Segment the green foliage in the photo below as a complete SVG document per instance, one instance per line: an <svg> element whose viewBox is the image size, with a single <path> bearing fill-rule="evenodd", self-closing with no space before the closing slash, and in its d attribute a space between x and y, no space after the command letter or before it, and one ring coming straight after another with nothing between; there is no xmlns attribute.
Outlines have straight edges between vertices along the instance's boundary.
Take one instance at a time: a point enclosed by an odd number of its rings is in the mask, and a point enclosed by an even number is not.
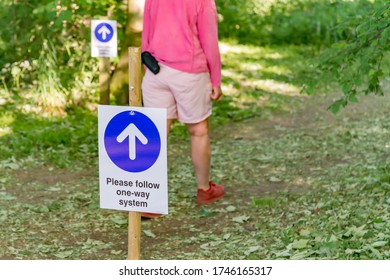
<svg viewBox="0 0 390 280"><path fill-rule="evenodd" d="M337 113L341 107L345 107L349 103L358 101L357 95L362 94L366 95L371 94L384 95L383 87L385 79L390 76L390 71L389 67L390 63L390 3L384 3L376 9L369 13L353 19L344 22L337 27L338 30L353 29L354 31L348 38L335 44L320 55L315 70L312 74L317 73L309 87L309 92L313 92L314 88L322 81L331 81L335 79L341 88L343 93L343 97L333 103L329 108L332 112Z"/></svg>
<svg viewBox="0 0 390 280"><path fill-rule="evenodd" d="M15 164L13 162L24 161L26 165L34 165L44 163L53 165L63 168L69 168L74 165L75 161L81 164L94 164L97 158L97 118L93 113L79 110L70 112L66 118L62 117L52 117L50 118L40 117L32 113L28 114L18 111L12 110L13 107L6 105L4 109L9 109L0 114L0 138L2 145L0 145L0 161L6 164Z"/></svg>
<svg viewBox="0 0 390 280"><path fill-rule="evenodd" d="M33 0L13 1L8 0L0 2L0 24L8 27L0 29L0 46L1 54L0 59L1 81L4 88L14 94L23 91L32 96L30 100L30 105L38 107L42 112L60 114L69 107L83 105L87 101L96 101L97 75L98 75L96 61L90 57L90 20L107 15L108 8L113 7L113 16L120 22L125 22L125 14L123 10L123 1L108 0L102 1L88 0L84 1L64 0L47 0L41 1ZM119 38L123 37L123 33L119 27Z"/></svg>
<svg viewBox="0 0 390 280"><path fill-rule="evenodd" d="M379 0L375 1L363 0L352 1L342 0L262 0L264 1L254 0L241 1L239 0L216 0L220 15L220 33L222 37L234 38L243 43L251 43L256 45L277 44L307 44L321 46L327 46L346 38L353 32L349 27L336 29L335 27L344 21L349 19L362 16L387 0Z"/></svg>
<svg viewBox="0 0 390 280"><path fill-rule="evenodd" d="M112 17L118 21L119 42L124 42L124 28L126 20L126 2L121 0L106 0L102 1L90 0L79 1L71 0L21 0L17 1L5 0L0 2L0 24L8 27L0 29L0 86L16 98L23 91L24 101L38 111L48 114L62 114L71 108L97 102L98 96L97 78L98 74L96 61L90 57L90 20L107 15L109 9L112 13ZM357 30L355 24L360 20L366 19L368 15L388 5L385 0L368 1L364 0L349 1L345 0L250 0L246 1L230 0L216 0L220 17L220 39L235 39L238 43L260 45L276 44L281 45L291 44L316 46L317 49L337 43L340 49L357 34L366 51L366 56L371 51L379 55L362 62L361 75L369 75L368 82L371 92L380 88L379 80L386 74L382 67L373 68L372 65L385 65L385 54L383 58L379 49L368 48L362 40L365 35L361 32L377 32L385 27L375 28L376 20L367 21L366 25ZM233 111L230 106L231 100L224 99L224 112L234 113L234 118L241 119L252 116L254 112L242 111ZM384 30L379 40L386 46L389 31ZM325 83L332 81L337 75L327 75ZM382 24L386 24L385 20L388 15L384 11ZM355 97L351 94L345 100L354 101ZM342 106L346 104L344 100L337 103ZM359 68L359 64L353 62L354 68ZM348 82L344 82L343 88L348 88ZM364 83L357 75L357 82ZM355 52L356 56L360 56L363 52ZM118 61L113 61L113 68L117 65ZM342 77L347 81L351 80L347 77ZM252 75L250 70L246 75ZM351 56L350 61L356 59Z"/></svg>
<svg viewBox="0 0 390 280"><path fill-rule="evenodd" d="M9 28L2 28L0 35L3 41L0 45L5 51L0 60L0 67L7 63L24 60L28 58L37 58L41 50L45 40L50 39L53 43L61 57L60 61L67 61L73 53L78 49L88 52L88 47L90 40L90 34L89 23L90 19L107 15L107 9L112 6L120 7L113 14L119 21L123 21L124 16L120 9L122 1L108 0L103 1L89 0L80 1L68 0L25 0L17 1L5 0L0 3L0 21L2 25Z"/></svg>

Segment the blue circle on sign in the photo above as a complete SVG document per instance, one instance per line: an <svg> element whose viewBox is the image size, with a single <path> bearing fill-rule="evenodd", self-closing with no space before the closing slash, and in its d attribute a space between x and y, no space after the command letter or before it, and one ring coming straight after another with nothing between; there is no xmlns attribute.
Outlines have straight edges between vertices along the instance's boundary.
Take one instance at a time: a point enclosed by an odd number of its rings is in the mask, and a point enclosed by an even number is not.
<svg viewBox="0 0 390 280"><path fill-rule="evenodd" d="M109 157L113 162L117 166L123 170L130 172L141 172L147 170L155 163L159 156L161 148L161 140L159 132L154 123L145 115L136 111L124 111L113 117L108 124L104 136L104 142L105 148Z"/></svg>
<svg viewBox="0 0 390 280"><path fill-rule="evenodd" d="M106 23L101 23L97 25L95 29L95 37L100 41L105 43L110 41L113 37L114 33L113 27L110 24Z"/></svg>

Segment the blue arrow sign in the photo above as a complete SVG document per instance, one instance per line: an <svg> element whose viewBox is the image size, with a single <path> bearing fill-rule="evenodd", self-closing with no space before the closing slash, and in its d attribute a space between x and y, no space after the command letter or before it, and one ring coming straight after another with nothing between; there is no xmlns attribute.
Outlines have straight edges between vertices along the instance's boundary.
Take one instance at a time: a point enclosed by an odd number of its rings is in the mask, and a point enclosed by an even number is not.
<svg viewBox="0 0 390 280"><path fill-rule="evenodd" d="M145 115L136 111L124 111L113 117L108 124L104 136L104 145L109 157L115 165L124 170L130 172L141 172L147 170L155 163L159 156L161 148L161 140L159 132L155 124Z"/></svg>
<svg viewBox="0 0 390 280"><path fill-rule="evenodd" d="M104 22L97 25L94 32L95 33L95 37L101 42L105 43L110 41L113 38L114 34L114 30L112 26L108 23Z"/></svg>

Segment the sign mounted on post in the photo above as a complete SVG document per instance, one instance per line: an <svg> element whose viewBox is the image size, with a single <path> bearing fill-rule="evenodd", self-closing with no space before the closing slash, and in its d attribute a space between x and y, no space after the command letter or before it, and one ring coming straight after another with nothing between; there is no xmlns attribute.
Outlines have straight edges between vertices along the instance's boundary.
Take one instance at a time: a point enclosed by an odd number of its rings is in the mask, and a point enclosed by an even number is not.
<svg viewBox="0 0 390 280"><path fill-rule="evenodd" d="M153 108L99 105L98 109L99 135L99 166L100 188L100 208L138 212L144 212L164 214L168 213L167 161L166 124L166 110Z"/></svg>
<svg viewBox="0 0 390 280"><path fill-rule="evenodd" d="M91 20L91 53L92 57L117 57L117 26L116 21L112 20Z"/></svg>

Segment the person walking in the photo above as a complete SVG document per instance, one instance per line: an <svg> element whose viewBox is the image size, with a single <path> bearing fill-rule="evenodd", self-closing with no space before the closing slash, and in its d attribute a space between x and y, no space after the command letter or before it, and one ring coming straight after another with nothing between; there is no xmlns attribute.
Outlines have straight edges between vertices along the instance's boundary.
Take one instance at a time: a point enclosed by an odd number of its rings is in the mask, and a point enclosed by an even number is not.
<svg viewBox="0 0 390 280"><path fill-rule="evenodd" d="M167 108L167 131L169 132L173 121L177 120L187 125L190 138L192 164L194 168L197 186L197 204L204 204L211 203L222 198L225 193L224 187L210 180L211 166L211 147L209 133L209 118L212 113L212 101L217 101L222 98L221 81L221 59L218 42L218 21L216 4L214 0L145 0L142 39L142 52L150 54L158 62L157 71L153 72L147 68L142 81L142 87L143 103L145 107Z"/></svg>

